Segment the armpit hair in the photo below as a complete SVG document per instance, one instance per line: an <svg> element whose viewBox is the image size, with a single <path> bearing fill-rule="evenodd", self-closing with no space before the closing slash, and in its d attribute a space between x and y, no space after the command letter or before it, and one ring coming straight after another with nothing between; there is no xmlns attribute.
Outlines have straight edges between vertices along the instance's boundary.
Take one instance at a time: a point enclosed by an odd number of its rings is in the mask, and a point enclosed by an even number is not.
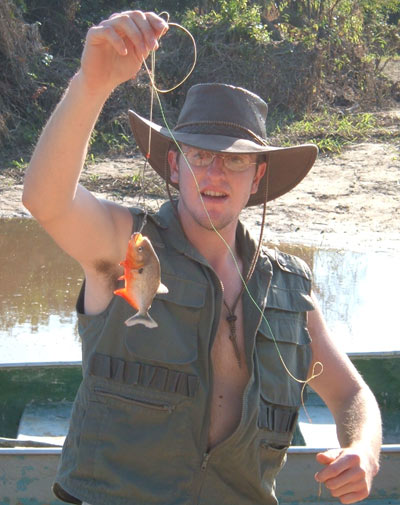
<svg viewBox="0 0 400 505"><path fill-rule="evenodd" d="M109 286L113 289L117 288L118 283L118 279L121 274L120 268L114 263L107 260L99 259L94 262L95 271L104 276L105 280L109 283Z"/></svg>

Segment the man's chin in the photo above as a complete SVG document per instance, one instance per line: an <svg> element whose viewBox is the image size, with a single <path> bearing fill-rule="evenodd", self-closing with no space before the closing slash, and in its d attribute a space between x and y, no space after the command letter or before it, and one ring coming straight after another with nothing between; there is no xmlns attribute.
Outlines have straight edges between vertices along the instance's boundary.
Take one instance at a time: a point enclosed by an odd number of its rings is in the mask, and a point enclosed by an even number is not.
<svg viewBox="0 0 400 505"><path fill-rule="evenodd" d="M203 207L196 209L192 209L183 202L180 201L178 205L178 210L182 219L183 215L180 213L188 214L191 216L191 220L203 229L210 231L216 231L221 232L230 226L237 224L238 219L238 215L233 215L230 210L227 213L227 209L219 209Z"/></svg>

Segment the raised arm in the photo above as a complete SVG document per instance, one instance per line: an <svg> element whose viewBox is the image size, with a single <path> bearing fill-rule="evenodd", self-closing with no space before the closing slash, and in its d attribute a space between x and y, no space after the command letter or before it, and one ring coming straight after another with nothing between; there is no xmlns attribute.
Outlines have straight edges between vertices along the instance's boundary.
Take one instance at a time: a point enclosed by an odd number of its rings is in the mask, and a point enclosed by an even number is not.
<svg viewBox="0 0 400 505"><path fill-rule="evenodd" d="M341 448L318 454L317 461L326 467L316 474L316 479L321 482L330 490L331 494L345 504L354 503L366 498L370 492L373 478L379 470L379 457L382 441L380 412L374 396L347 356L339 350L330 336L315 298L316 310L308 314L308 327L312 340L313 362L320 361L323 365L323 372L318 378L311 380L310 385L323 399L334 416L337 428L337 433Z"/></svg>
<svg viewBox="0 0 400 505"><path fill-rule="evenodd" d="M92 129L107 98L118 85L136 76L144 58L148 56L150 50L158 47L157 40L167 28L166 23L153 13L145 13L138 11L129 11L114 15L88 31L82 56L80 69L72 79L69 86L42 133L33 155L25 177L23 200L25 206L64 250L82 264L88 279L96 278L99 272L104 272L104 265L117 265L124 255L132 224L129 212L121 206L98 199L77 183L83 166ZM92 311L96 311L105 303L103 299Z"/></svg>

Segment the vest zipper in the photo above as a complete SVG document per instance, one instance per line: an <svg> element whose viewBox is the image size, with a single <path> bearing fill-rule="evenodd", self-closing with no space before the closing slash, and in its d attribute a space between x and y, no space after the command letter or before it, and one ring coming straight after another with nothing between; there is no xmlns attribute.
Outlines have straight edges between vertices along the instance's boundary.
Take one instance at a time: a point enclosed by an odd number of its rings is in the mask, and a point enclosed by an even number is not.
<svg viewBox="0 0 400 505"><path fill-rule="evenodd" d="M98 395L106 397L123 401L129 403L154 409L158 410L167 411L171 413L174 408L171 404L165 403L150 402L145 400L137 399L118 394L108 392L95 388L94 391Z"/></svg>
<svg viewBox="0 0 400 505"><path fill-rule="evenodd" d="M201 462L200 469L200 476L198 485L197 496L196 505L200 505L200 501L201 493L205 479L206 475L207 467L210 456L210 452L206 452L204 453L203 454L203 458Z"/></svg>
<svg viewBox="0 0 400 505"><path fill-rule="evenodd" d="M203 454L203 458L201 466L201 470L204 472L206 471L209 458L210 457L210 453L208 452Z"/></svg>
<svg viewBox="0 0 400 505"><path fill-rule="evenodd" d="M242 406L242 414L238 424L233 432L224 440L213 447L207 452L203 452L203 457L200 468L201 470L201 477L198 489L197 498L197 505L200 505L200 497L206 474L208 464L212 451L221 445L229 442L239 428L243 418L247 416L247 399L248 391L252 384L251 378L254 373L254 369L242 394L241 402ZM221 300L220 307L222 307L224 291L224 286L215 273L215 276L219 282L219 286L221 290ZM255 339L253 339L253 345L250 353L249 354L245 348L246 356L246 362L248 355L253 357L255 343ZM210 382L210 390L213 388L213 370L210 366L211 371ZM208 417L206 433L208 437L208 431L210 424L210 417ZM271 275L268 282L267 291L269 288L272 277ZM218 319L219 320L221 314L221 310L219 310ZM251 369L252 363L250 363L249 372ZM260 322L262 317L260 316ZM210 362L211 364L211 357Z"/></svg>
<svg viewBox="0 0 400 505"><path fill-rule="evenodd" d="M196 500L196 504L199 505L201 494L206 474L209 459L214 448L207 451L209 430L210 426L210 410L211 394L207 404L207 414L205 434L206 439L204 442L205 451L202 458L200 466L200 473L195 492L197 496ZM220 289L220 293L217 294L216 299L220 296L220 304L216 303L215 306L217 309L215 316L216 323L212 338L213 339L210 350L214 341L220 317L223 297L223 291L224 289L222 283L212 269L207 265L208 269L211 273L210 277L215 276L217 284ZM211 356L210 359L210 392L213 387L213 370L211 364ZM214 282L211 283L215 286Z"/></svg>

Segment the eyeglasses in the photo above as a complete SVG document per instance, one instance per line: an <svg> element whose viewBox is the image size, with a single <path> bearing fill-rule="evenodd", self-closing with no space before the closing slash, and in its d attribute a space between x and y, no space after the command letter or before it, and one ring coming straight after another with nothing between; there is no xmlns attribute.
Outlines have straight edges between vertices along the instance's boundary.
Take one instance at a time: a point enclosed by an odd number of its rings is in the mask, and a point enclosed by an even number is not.
<svg viewBox="0 0 400 505"><path fill-rule="evenodd" d="M200 167L205 167L210 165L216 157L221 157L226 168L232 171L239 172L247 170L251 165L257 165L252 154L238 154L234 153L230 154L226 153L225 154L208 151L192 147L189 147L183 150L184 155L191 166Z"/></svg>

